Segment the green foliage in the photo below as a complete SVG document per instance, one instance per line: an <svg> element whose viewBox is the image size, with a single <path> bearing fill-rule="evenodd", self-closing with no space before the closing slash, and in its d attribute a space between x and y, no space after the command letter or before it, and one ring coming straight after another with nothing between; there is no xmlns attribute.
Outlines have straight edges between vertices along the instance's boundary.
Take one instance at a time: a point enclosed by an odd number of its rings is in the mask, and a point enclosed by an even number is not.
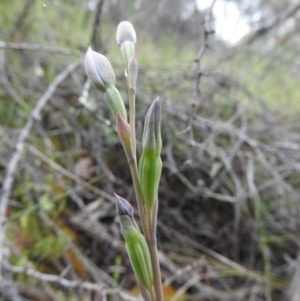
<svg viewBox="0 0 300 301"><path fill-rule="evenodd" d="M1 94L0 97L0 120L4 121L3 122L3 126L10 127L15 126L16 122L15 117L16 104L13 102L1 97Z"/></svg>
<svg viewBox="0 0 300 301"><path fill-rule="evenodd" d="M40 260L38 261L44 260L50 258L59 258L62 256L64 248L65 248L65 241L62 237L52 236L50 235L37 241L36 242L32 247L30 251L29 257L33 260Z"/></svg>
<svg viewBox="0 0 300 301"><path fill-rule="evenodd" d="M258 104L250 100L248 92L262 99L273 109L280 111L284 110L286 113L299 112L300 108L299 100L298 75L296 74L296 70L292 70L289 62L291 62L296 58L296 54L292 47L288 45L280 45L278 46L266 51L261 52L259 51L250 53L241 51L230 60L222 64L223 73L226 69L228 73L234 75L245 88L246 91L241 90L239 94L237 90L237 99L242 102L258 108Z"/></svg>
<svg viewBox="0 0 300 301"><path fill-rule="evenodd" d="M116 284L117 282L118 284L121 275L119 271L117 270L116 271L115 270L113 274L113 278ZM121 267L122 263L122 258L119 256L117 256L115 260L115 266L117 267Z"/></svg>

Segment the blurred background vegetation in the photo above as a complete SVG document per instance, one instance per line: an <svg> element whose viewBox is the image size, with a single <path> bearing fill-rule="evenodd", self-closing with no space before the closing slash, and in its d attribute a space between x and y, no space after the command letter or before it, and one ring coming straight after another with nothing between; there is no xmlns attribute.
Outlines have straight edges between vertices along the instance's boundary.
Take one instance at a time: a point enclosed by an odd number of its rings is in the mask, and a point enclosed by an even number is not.
<svg viewBox="0 0 300 301"><path fill-rule="evenodd" d="M163 103L162 131L163 137L163 172L159 195L160 200L158 240L166 300L254 300L300 300L300 190L299 55L300 2L295 0L243 1L215 0L152 0L0 0L0 261L1 267L0 300L94 300L136 300L134 278L121 238L112 195L115 191L136 206L130 175L122 148L118 141L112 117L102 95L88 83L83 66L84 54L89 45L109 58L116 72L118 88L127 102L123 63L115 37L116 27L121 20L129 20L135 27L138 39L136 47L140 67L137 98L137 129L139 148L144 116L152 100L159 95Z"/></svg>

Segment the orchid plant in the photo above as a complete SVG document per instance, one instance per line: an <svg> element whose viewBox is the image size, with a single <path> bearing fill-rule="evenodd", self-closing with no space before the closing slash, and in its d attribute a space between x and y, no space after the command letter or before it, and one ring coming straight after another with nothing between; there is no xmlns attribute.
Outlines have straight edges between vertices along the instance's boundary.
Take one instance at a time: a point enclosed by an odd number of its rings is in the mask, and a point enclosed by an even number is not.
<svg viewBox="0 0 300 301"><path fill-rule="evenodd" d="M132 205L126 200L116 194L117 212L119 216L121 231L125 241L126 248L137 282L140 292L145 301L163 301L161 276L157 250L156 235L158 203L158 188L160 180L162 165L160 156L162 144L160 125L161 121L161 103L159 98L155 99L149 109L145 119L142 141L142 153L138 163L136 152L135 115L135 108L136 86L138 74L138 62L135 50L136 33L132 24L127 21L123 21L117 26L116 40L119 45L125 65L125 76L127 81L129 104L129 123L127 117L127 111L120 93L116 87L116 80L114 71L111 64L107 58L101 54L94 51L89 46L85 59L85 68L89 79L98 90L105 93L107 103L110 108L115 119L117 132L124 149L130 168L133 181L142 228L142 233L134 218Z"/></svg>

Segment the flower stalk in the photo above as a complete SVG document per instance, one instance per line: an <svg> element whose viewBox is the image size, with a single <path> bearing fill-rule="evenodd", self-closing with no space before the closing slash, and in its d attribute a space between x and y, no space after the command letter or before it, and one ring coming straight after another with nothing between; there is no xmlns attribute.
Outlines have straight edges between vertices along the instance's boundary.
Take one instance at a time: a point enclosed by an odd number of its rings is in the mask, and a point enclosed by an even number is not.
<svg viewBox="0 0 300 301"><path fill-rule="evenodd" d="M155 99L150 107L145 119L144 129L142 141L142 155L137 165L135 119L135 110L136 88L138 73L138 62L135 50L136 36L135 30L130 22L124 21L118 25L116 37L125 65L125 76L127 81L129 104L129 124L127 120L127 112L121 96L116 86L115 74L111 65L106 57L93 51L89 48L86 55L85 62L86 72L90 80L99 91L106 93L106 101L116 120L116 129L126 155L132 176L143 233L142 234L133 216L133 209L129 202L116 194L117 210L120 222L121 231L124 238L127 252L141 293L145 301L163 301L161 276L157 248L156 232L157 226L158 196L158 189L162 168L162 164L160 156L162 144L160 124L161 120L161 103L159 98Z"/></svg>

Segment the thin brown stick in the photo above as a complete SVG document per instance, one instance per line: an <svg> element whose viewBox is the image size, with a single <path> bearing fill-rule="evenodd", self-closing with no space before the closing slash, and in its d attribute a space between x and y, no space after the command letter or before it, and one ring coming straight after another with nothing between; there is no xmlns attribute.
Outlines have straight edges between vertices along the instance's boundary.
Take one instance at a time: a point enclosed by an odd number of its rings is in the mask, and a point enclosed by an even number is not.
<svg viewBox="0 0 300 301"><path fill-rule="evenodd" d="M100 26L101 16L103 5L105 1L106 0L99 0L96 7L95 16L91 38L91 43L96 51L99 51L101 48L101 34L100 30L101 28Z"/></svg>
<svg viewBox="0 0 300 301"><path fill-rule="evenodd" d="M19 43L7 42L1 41L0 45L0 49L8 49L21 50L32 51L49 53L53 53L63 55L78 56L76 57L83 55L83 53L79 51L71 49L67 49L59 47L53 46L48 46L37 44L23 43Z"/></svg>
<svg viewBox="0 0 300 301"><path fill-rule="evenodd" d="M106 284L93 283L81 281L73 280L69 280L65 278L58 275L46 274L38 271L29 267L21 267L12 265L7 262L4 262L4 268L9 271L15 274L23 274L34 278L40 281L45 282L50 282L59 284L63 287L71 289L74 288L82 288L89 291L94 291L99 292L105 295L117 295L125 300L132 301L136 301L140 299L133 297L127 293L118 289L108 289Z"/></svg>
<svg viewBox="0 0 300 301"><path fill-rule="evenodd" d="M208 41L209 35L214 34L214 31L209 29L208 27L208 23L209 23L212 11L214 5L216 0L214 0L211 5L210 8L204 18L203 35L203 42L200 48L196 58L195 60L196 64L196 82L195 87L193 93L191 105L192 108L189 120L189 124L188 128L190 132L190 138L192 142L194 139L193 126L193 122L194 118L197 99L201 94L200 87L200 83L203 73L201 65L201 62L205 52L208 46Z"/></svg>

